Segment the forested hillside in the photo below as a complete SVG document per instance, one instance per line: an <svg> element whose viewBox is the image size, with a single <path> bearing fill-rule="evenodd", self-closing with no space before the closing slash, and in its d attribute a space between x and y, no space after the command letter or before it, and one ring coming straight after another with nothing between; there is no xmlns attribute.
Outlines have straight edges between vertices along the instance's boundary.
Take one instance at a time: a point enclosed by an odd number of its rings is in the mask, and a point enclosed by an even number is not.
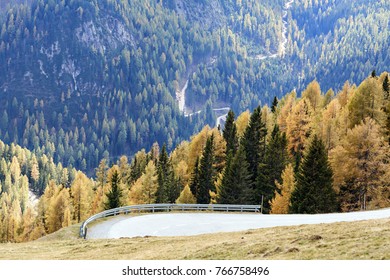
<svg viewBox="0 0 390 280"><path fill-rule="evenodd" d="M0 3L0 11L3 10L5 10L19 4L28 4L32 2L32 0L2 0Z"/></svg>
<svg viewBox="0 0 390 280"><path fill-rule="evenodd" d="M320 82L324 91L341 89L344 82L359 83L375 68L380 74L389 64L389 10L384 0L372 1L327 0L313 1L304 0L286 1L263 0L233 1L212 0L206 1L171 0L167 1L147 0L122 1L116 0L34 0L17 2L28 3L5 11L0 18L0 96L3 101L0 105L0 137L6 144L15 143L34 151L39 157L45 154L64 166L81 170L91 175L103 157L112 165L123 153L131 157L142 148L149 150L156 140L161 147L165 142L169 151L207 124L214 127L218 107L229 107L238 113L265 104L270 105L274 96L280 97L294 89L299 93L314 79ZM184 89L186 114L201 111L188 117L180 110L176 99L178 91Z"/></svg>
<svg viewBox="0 0 390 280"><path fill-rule="evenodd" d="M38 197L54 184L58 184L68 189L73 183L77 170L65 168L60 164L55 164L52 158L45 156L47 155L38 156L26 149L14 144L7 145L0 141L0 153L1 157L0 166L0 242L8 241L15 242L25 241L37 238L45 234L41 221L37 220L37 211L43 211L41 208L37 209ZM57 229L68 224L63 223Z"/></svg>
<svg viewBox="0 0 390 280"><path fill-rule="evenodd" d="M206 126L189 141L183 141L169 154L164 144L161 148L156 142L149 151L139 150L131 161L124 155L111 167L104 158L95 171L95 179L90 179L83 172L64 168L45 155L39 156L13 144L7 145L0 142L1 161L0 166L0 241L22 241L34 239L67 226L84 220L92 214L123 205L150 203L195 203L260 204L263 200L263 212L275 214L286 213L326 213L338 211L346 212L390 207L390 91L389 74L385 72L378 76L374 72L358 86L346 83L336 95L332 91L323 92L317 81L312 81L300 95L293 91L279 100L275 98L271 106L259 106L251 112L245 111L236 118L233 111L229 112L223 131ZM42 194L35 208L28 202L28 188Z"/></svg>

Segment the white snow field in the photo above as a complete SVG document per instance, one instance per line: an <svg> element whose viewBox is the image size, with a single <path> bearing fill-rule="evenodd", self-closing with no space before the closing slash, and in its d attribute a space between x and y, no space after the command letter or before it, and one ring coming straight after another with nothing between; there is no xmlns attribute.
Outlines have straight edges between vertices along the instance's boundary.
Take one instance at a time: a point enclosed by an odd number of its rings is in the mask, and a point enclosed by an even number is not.
<svg viewBox="0 0 390 280"><path fill-rule="evenodd" d="M88 228L87 239L114 239L124 237L165 236L187 236L211 233L243 231L244 230L284 226L290 226L308 224L315 224L343 222L388 218L390 217L390 209L371 211L346 213L307 215L273 215L251 214L209 213L168 213L152 214L133 217L127 216L119 216L97 224Z"/></svg>

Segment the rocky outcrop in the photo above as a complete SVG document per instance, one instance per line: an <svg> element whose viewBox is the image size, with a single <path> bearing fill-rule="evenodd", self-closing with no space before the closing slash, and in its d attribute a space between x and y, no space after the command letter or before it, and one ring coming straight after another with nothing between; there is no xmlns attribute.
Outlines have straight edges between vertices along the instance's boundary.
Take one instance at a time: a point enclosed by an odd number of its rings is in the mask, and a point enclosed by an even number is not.
<svg viewBox="0 0 390 280"><path fill-rule="evenodd" d="M206 29L212 29L220 27L226 24L226 17L224 9L221 3L221 1L217 0L204 1L182 0L175 0L171 2L171 7L175 9L178 14L185 16L187 20L198 23L201 26Z"/></svg>

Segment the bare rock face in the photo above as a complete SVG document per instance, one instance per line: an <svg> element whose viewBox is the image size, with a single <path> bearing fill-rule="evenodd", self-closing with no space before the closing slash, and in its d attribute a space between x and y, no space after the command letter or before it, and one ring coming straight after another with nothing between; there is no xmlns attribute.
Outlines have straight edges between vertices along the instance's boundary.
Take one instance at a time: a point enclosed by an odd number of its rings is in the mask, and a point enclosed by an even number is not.
<svg viewBox="0 0 390 280"><path fill-rule="evenodd" d="M220 0L208 0L210 1L202 0L195 1L191 0L176 0L171 4L171 8L173 8L180 14L186 17L190 21L197 23L205 29L214 29L223 26L226 22L226 17L222 6Z"/></svg>
<svg viewBox="0 0 390 280"><path fill-rule="evenodd" d="M104 16L97 22L90 21L82 23L75 31L76 36L81 43L85 46L90 48L95 51L103 53L108 49L109 50L116 49L124 45L135 47L136 43L134 37L128 29L122 22L115 18L111 16Z"/></svg>

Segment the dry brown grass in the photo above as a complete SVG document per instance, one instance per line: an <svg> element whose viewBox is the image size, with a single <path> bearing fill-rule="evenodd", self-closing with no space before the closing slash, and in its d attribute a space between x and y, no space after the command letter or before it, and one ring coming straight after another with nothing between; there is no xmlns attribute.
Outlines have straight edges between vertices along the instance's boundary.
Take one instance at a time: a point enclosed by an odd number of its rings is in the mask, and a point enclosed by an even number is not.
<svg viewBox="0 0 390 280"><path fill-rule="evenodd" d="M118 259L207 259L219 260L230 259L244 260L261 259L297 259L301 260L312 259L338 260L343 259L352 260L361 259L390 260L390 219L368 221L315 225L270 228L233 233L210 234L190 237L152 237L110 240L84 240L77 238L79 224L75 225L39 240L32 242L20 244L0 244L0 259L45 259L49 260L56 259L64 260L69 259L94 260L101 259L105 260Z"/></svg>

